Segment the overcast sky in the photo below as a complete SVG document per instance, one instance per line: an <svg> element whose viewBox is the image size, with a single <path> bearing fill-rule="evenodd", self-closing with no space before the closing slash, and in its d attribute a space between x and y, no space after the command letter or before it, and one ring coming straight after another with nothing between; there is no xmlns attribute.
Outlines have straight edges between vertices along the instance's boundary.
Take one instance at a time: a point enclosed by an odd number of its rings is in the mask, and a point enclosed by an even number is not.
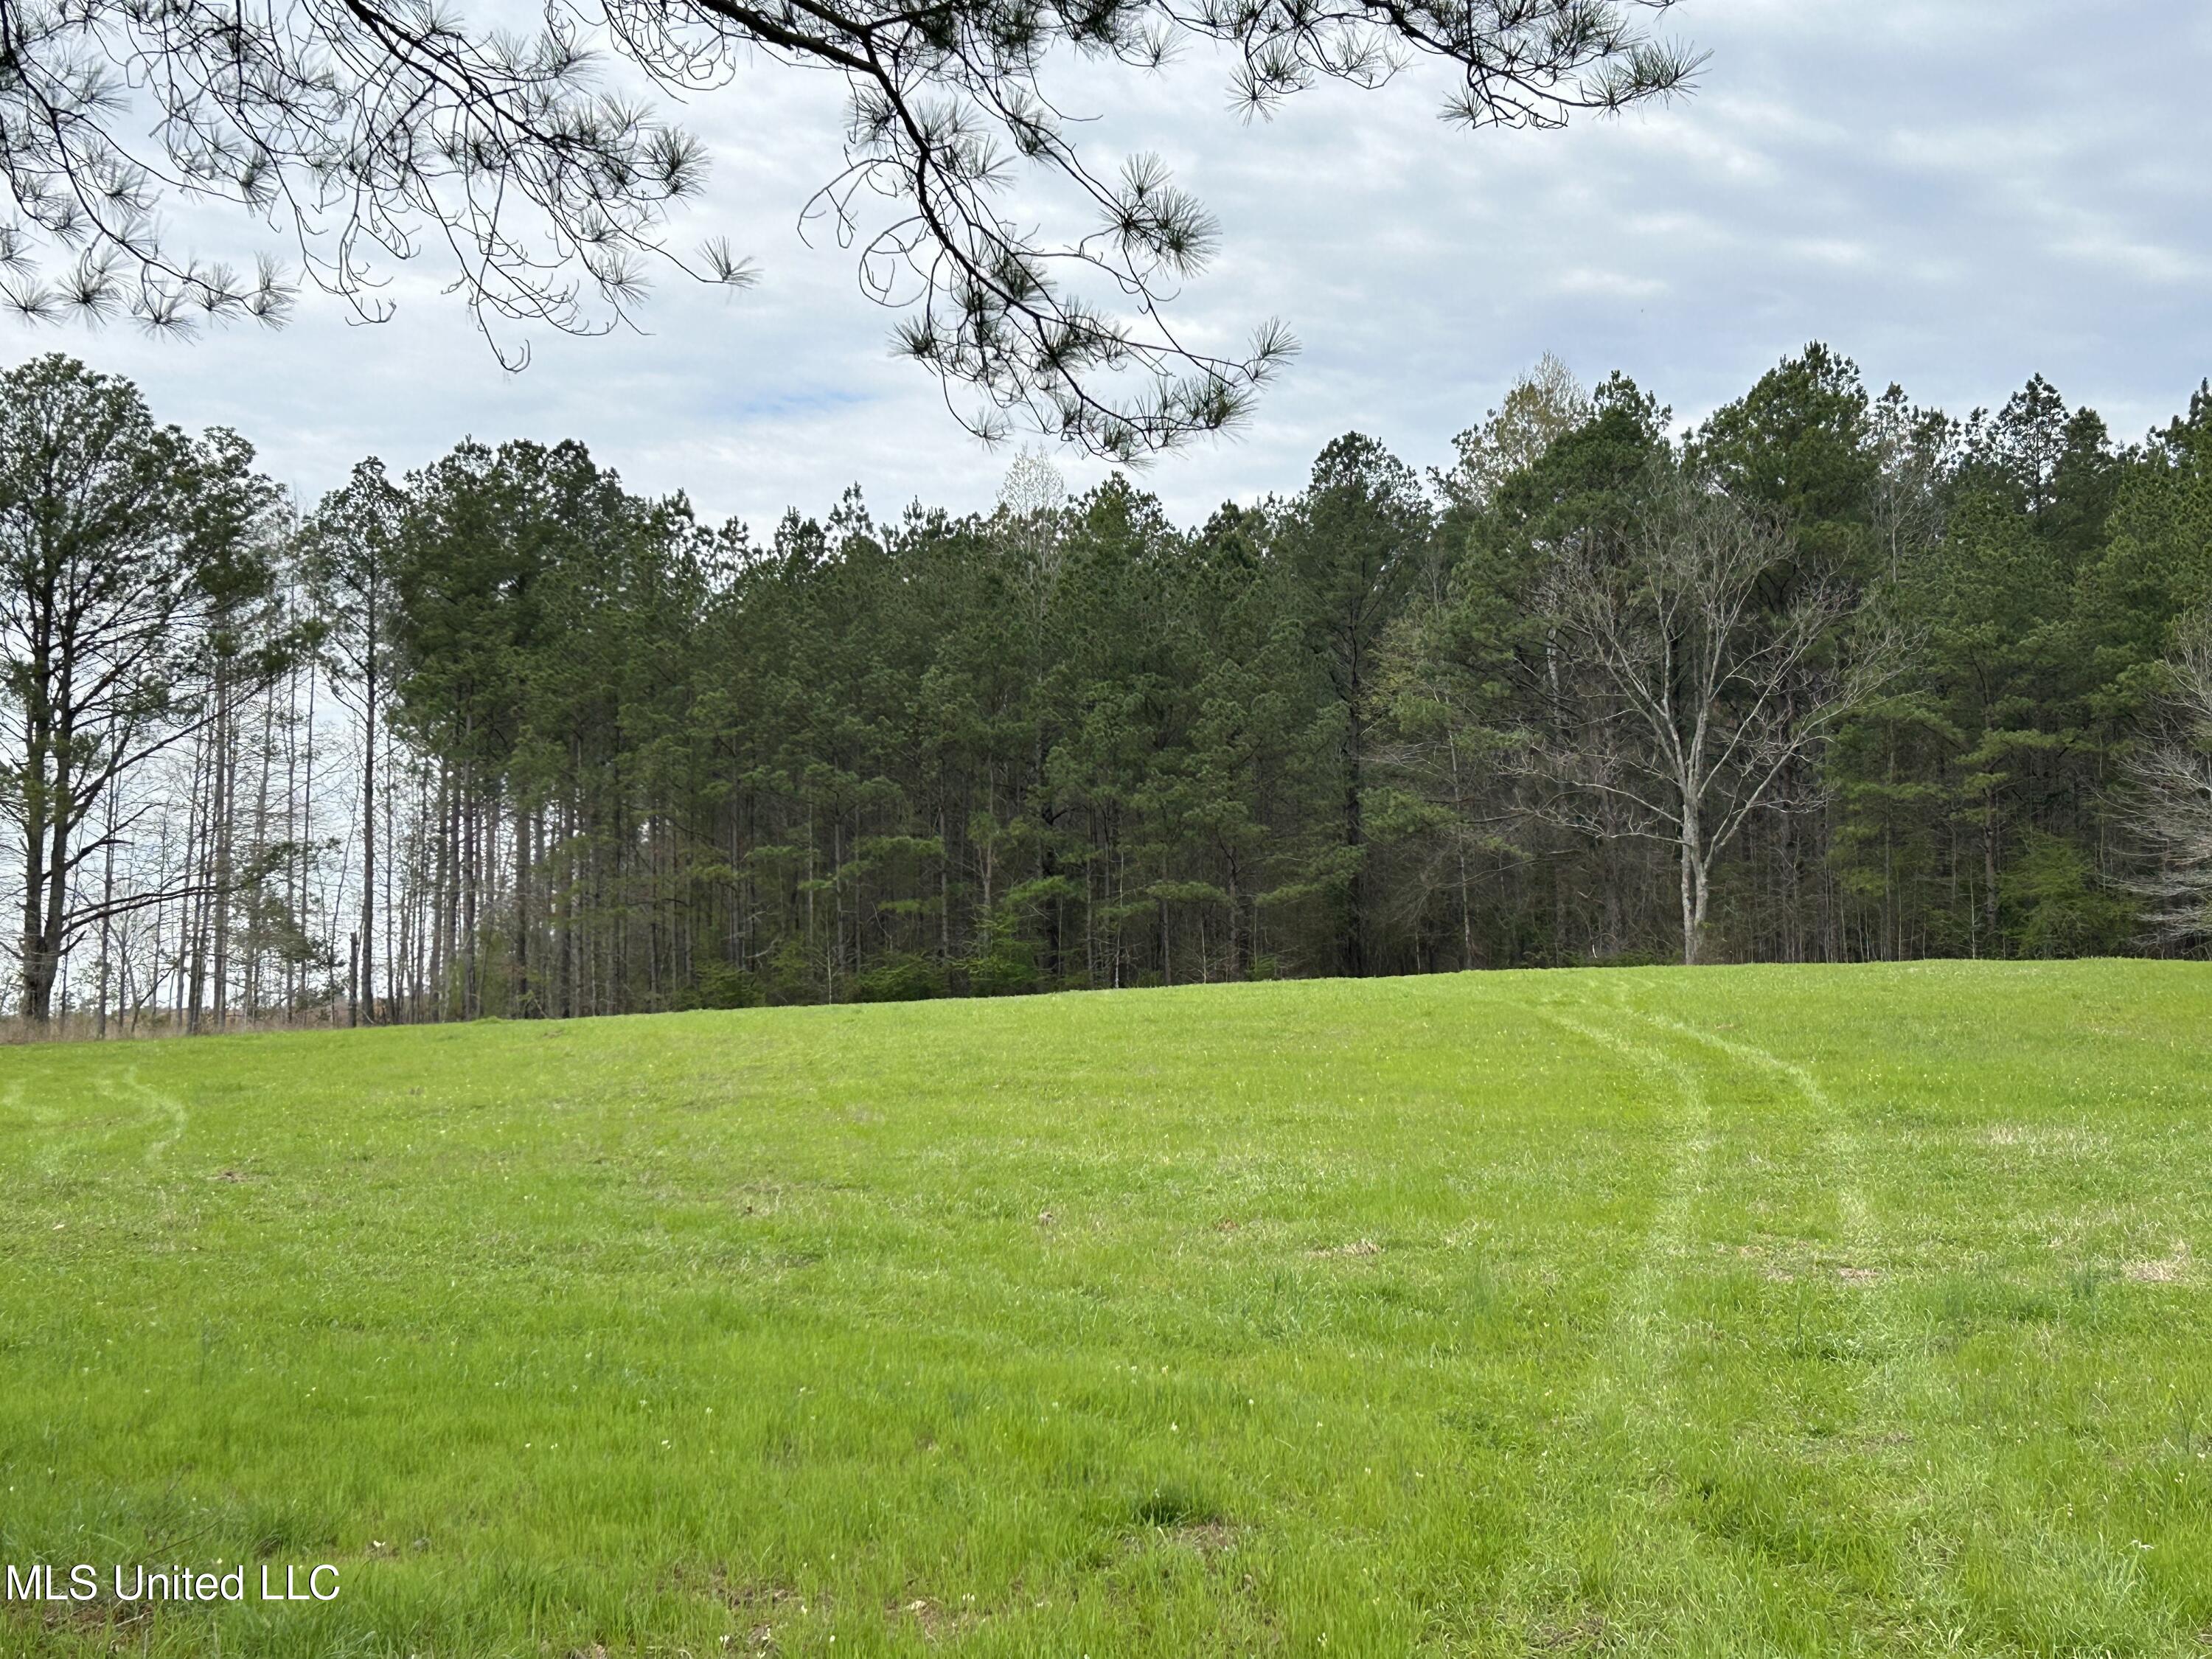
<svg viewBox="0 0 2212 1659"><path fill-rule="evenodd" d="M1225 336L1279 315L1305 344L1244 435L1156 463L1145 479L1180 519L1297 483L1328 437L1358 428L1425 468L1546 349L1590 381L1619 367L1691 418L1741 393L1765 366L1817 337L1854 356L1875 390L1889 381L1963 415L2040 372L2130 437L2179 410L2212 363L2212 8L2192 1L1684 0L1667 27L1711 55L1696 95L1668 107L1555 133L1464 133L1435 118L1443 84L1415 74L1379 94L1331 89L1297 98L1272 124L1246 125L1230 111L1220 64L1195 57L1160 76L1083 84L1092 109L1113 108L1085 143L1159 151L1222 222L1223 254L1179 303L1179 323ZM686 489L706 514L770 524L787 504L819 514L856 479L880 514L917 497L958 509L989 505L1011 455L981 449L946 416L933 380L887 355L888 316L856 292L849 255L799 241L796 214L838 160L838 84L763 64L752 81L690 112L715 154L708 216L761 264L762 284L734 298L664 283L646 316L648 337L539 340L527 372L504 373L426 272L392 323L361 328L313 294L283 333L234 329L186 345L136 334L0 325L0 358L59 347L137 380L163 420L234 425L258 445L270 470L311 499L371 452L398 468L424 463L462 437L580 438L638 489ZM234 256L254 246L244 224L201 252ZM1063 457L1073 486L1102 469Z"/></svg>

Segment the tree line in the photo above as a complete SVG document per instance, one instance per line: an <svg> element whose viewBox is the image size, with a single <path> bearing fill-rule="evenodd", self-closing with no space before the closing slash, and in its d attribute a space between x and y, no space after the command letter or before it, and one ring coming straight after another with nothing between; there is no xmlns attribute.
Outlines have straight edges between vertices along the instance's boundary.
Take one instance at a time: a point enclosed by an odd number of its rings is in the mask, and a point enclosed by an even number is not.
<svg viewBox="0 0 2212 1659"><path fill-rule="evenodd" d="M259 473L242 438L161 427L128 383L48 356L0 376L0 797L21 921L10 1011L32 1030L201 1030L275 1019L410 1022L1598 963L2041 957L2201 948L2212 880L2212 390L2161 429L2127 444L2042 380L1962 419L1866 387L1850 361L1814 344L1693 427L1620 374L1588 391L1547 358L1425 476L1357 433L1328 444L1298 489L1181 526L1126 475L1071 498L1042 457L1018 460L992 513L871 514L859 493L763 536L633 492L578 444L470 443L404 477L364 460L341 489L304 510Z"/></svg>

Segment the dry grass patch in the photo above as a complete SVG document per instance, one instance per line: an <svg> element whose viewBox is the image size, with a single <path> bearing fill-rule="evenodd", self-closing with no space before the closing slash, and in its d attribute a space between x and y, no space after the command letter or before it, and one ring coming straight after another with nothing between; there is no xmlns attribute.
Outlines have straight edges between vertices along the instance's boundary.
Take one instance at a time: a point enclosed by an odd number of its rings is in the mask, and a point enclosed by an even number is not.
<svg viewBox="0 0 2212 1659"><path fill-rule="evenodd" d="M2191 1250L2186 1240L2175 1240L2169 1254L2166 1257L2131 1261L2124 1265L2122 1271L2126 1278L2137 1283L2154 1284L2176 1284L2184 1282L2190 1277L2191 1264Z"/></svg>

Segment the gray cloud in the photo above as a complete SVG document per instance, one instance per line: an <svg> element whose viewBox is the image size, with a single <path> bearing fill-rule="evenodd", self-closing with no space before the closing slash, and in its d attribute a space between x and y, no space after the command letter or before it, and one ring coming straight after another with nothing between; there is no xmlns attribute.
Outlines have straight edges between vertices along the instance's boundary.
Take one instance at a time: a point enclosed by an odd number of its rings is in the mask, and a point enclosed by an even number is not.
<svg viewBox="0 0 2212 1659"><path fill-rule="evenodd" d="M2163 0L2109 0L2097 8L1961 0L1869 6L1864 0L1687 0L1672 26L1714 55L1696 96L1666 108L1551 134L1460 132L1435 118L1443 87L1414 74L1381 96L1331 88L1297 99L1273 123L1247 126L1228 110L1222 64L1195 57L1154 79L1070 80L1070 101L1111 112L1089 143L1160 150L1223 221L1222 257L1182 298L1177 322L1192 338L1229 344L1266 314L1285 318L1307 345L1244 437L1158 463L1146 481L1182 516L1297 483L1322 442L1358 426L1425 465L1547 349L1591 379L1620 367L1692 419L1741 392L1765 367L1814 337L1855 356L1869 378L1963 413L2041 372L2129 436L2176 410L2212 363L2212 190L2201 159L2212 152L2212 12ZM370 452L400 467L427 461L461 436L580 438L641 489L688 490L704 510L769 524L787 503L819 512L855 478L881 511L917 496L958 508L988 505L1008 459L964 437L926 376L888 356L888 316L860 296L848 252L797 239L796 216L836 163L841 115L835 82L762 67L754 80L692 112L717 153L714 192L697 214L760 257L763 283L737 297L664 285L639 336L538 341L530 370L504 374L428 271L404 276L396 321L360 328L313 299L283 334L229 331L187 346L112 331L0 333L8 359L58 345L139 380L164 419L239 427L278 475L313 496ZM211 252L247 247L236 225L192 221ZM1101 470L1066 458L1063 469L1080 485Z"/></svg>

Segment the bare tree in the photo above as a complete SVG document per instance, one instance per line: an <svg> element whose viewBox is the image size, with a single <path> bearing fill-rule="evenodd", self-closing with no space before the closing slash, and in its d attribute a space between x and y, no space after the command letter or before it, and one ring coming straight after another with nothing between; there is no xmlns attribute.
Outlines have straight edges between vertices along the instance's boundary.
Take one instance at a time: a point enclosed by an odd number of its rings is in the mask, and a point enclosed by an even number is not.
<svg viewBox="0 0 2212 1659"><path fill-rule="evenodd" d="M2154 869L2131 884L2156 906L2148 919L2155 933L2173 944L2196 944L2212 933L2212 617L2199 617L2167 665L2171 678L2166 702L2164 731L2130 758L2123 801L2124 817L2154 860Z"/></svg>
<svg viewBox="0 0 2212 1659"><path fill-rule="evenodd" d="M1589 835L1632 835L1666 844L1678 862L1683 962L1699 959L1716 862L1757 811L1802 809L1812 803L1782 799L1786 777L1818 772L1792 763L1814 758L1842 715L1878 684L1887 654L1850 637L1862 600L1834 576L1801 574L1779 604L1766 597L1768 579L1796 558L1790 537L1719 493L1671 477L1657 488L1625 535L1588 535L1557 547L1543 597L1559 662L1547 682L1554 707L1520 763L1535 783L1539 815Z"/></svg>

